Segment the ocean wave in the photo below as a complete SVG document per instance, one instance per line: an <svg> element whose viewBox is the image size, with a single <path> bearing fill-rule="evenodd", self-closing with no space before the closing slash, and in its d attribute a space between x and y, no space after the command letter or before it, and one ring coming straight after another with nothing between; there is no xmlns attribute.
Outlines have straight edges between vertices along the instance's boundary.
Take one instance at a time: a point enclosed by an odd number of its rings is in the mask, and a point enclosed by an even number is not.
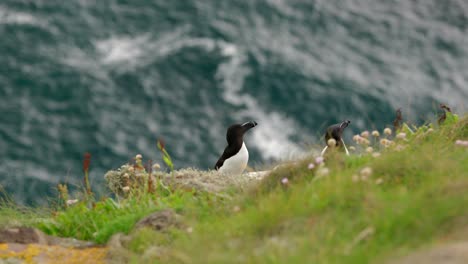
<svg viewBox="0 0 468 264"><path fill-rule="evenodd" d="M221 43L222 54L228 57L227 61L219 65L216 76L222 82L223 93L223 97L226 102L243 108L233 116L238 120L244 120L250 118L254 119L260 124L253 132L253 139L251 142L256 148L260 150L263 160L280 159L288 159L305 152L295 143L289 138L297 134L298 127L292 119L289 119L280 113L276 112L267 112L253 96L243 92L245 78L251 73L247 65L245 52L240 49L233 44L227 43Z"/></svg>
<svg viewBox="0 0 468 264"><path fill-rule="evenodd" d="M16 11L0 6L0 26L1 24L20 25L26 25L37 26L45 28L49 27L46 21L38 17L25 12L20 12Z"/></svg>

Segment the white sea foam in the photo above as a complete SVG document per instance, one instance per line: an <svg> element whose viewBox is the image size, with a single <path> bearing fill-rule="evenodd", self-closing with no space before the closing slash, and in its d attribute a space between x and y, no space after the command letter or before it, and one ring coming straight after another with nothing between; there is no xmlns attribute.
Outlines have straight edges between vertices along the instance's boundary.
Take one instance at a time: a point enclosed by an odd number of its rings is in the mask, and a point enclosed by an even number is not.
<svg viewBox="0 0 468 264"><path fill-rule="evenodd" d="M128 36L122 37L112 37L108 39L96 42L96 48L101 54L101 61L105 64L110 64L131 63L136 61L144 54L144 50L145 46L148 41L149 37L147 35L144 35L133 38Z"/></svg>
<svg viewBox="0 0 468 264"><path fill-rule="evenodd" d="M117 67L122 70L131 70L137 67L143 67L161 58L168 56L177 52L184 48L193 47L201 47L207 49L213 49L214 43L211 39L197 38L187 38L183 36L188 32L187 27L181 27L169 32L161 34L155 39L148 34L144 34L135 36L124 35L118 36L113 36L109 38L96 41L95 46L97 51L100 55L99 61L103 64Z"/></svg>
<svg viewBox="0 0 468 264"><path fill-rule="evenodd" d="M294 121L277 112L272 111L268 112L260 106L262 104L252 96L243 92L242 89L244 85L245 78L250 74L250 70L246 66L247 55L231 43L217 43L221 46L222 54L230 58L219 66L216 76L222 83L223 93L223 99L228 103L238 106L242 106L243 110L235 114L235 119L242 120L249 118L253 118L260 123L252 133L253 140L245 140L254 144L260 151L264 159L289 159L305 153L298 145L290 140L290 137L294 136L298 128Z"/></svg>
<svg viewBox="0 0 468 264"><path fill-rule="evenodd" d="M234 44L223 41L206 38L195 38L188 36L189 27L182 27L170 32L160 35L157 39L151 38L147 35L143 35L134 37L126 36L113 37L105 40L98 41L95 46L101 55L101 63L117 67L122 70L130 70L136 67L142 67L188 48L199 48L209 52L219 50L222 55L226 57L226 61L220 64L215 77L220 81L223 91L222 95L225 102L243 108L243 110L235 114L233 118L241 121L248 118L253 118L261 124L255 130L252 143L261 151L264 159L279 159L289 157L294 153L302 153L301 148L289 139L296 134L298 126L290 119L278 112L267 112L254 97L243 92L245 78L251 73L250 69L246 66L247 54Z"/></svg>
<svg viewBox="0 0 468 264"><path fill-rule="evenodd" d="M0 6L0 24L10 24L29 25L45 27L47 26L47 23L41 19L37 17L27 13L23 12L14 11L10 9L4 8Z"/></svg>

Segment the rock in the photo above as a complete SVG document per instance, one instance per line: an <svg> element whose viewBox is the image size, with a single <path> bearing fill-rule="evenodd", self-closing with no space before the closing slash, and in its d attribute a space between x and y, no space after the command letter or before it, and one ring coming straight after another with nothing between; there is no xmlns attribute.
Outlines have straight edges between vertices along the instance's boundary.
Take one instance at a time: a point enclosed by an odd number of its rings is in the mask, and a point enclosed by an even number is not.
<svg viewBox="0 0 468 264"><path fill-rule="evenodd" d="M454 243L438 246L430 249L424 250L414 253L402 258L387 263L391 264L411 264L415 263L434 264L464 264L468 263L468 242L457 242Z"/></svg>
<svg viewBox="0 0 468 264"><path fill-rule="evenodd" d="M165 259L168 255L169 249L159 246L155 245L150 247L146 249L142 255L142 259L144 263L150 263L156 261L154 260L158 260L162 263L166 263L170 260L169 259Z"/></svg>
<svg viewBox="0 0 468 264"><path fill-rule="evenodd" d="M96 246L94 242L78 240L74 238L63 238L51 236L47 236L47 239L48 245L60 245L60 246L73 248L80 249L94 247Z"/></svg>
<svg viewBox="0 0 468 264"><path fill-rule="evenodd" d="M152 171L154 190L161 184L184 190L191 190L202 191L217 194L222 191L233 187L242 188L246 188L258 182L270 172L268 171L252 172L248 172L241 175L225 175L214 170L208 171L202 171L191 168L186 168L168 173L161 171ZM121 197L127 197L128 193L123 188L130 186L133 188L141 188L146 189L148 182L148 173L143 169L136 169L132 164L126 164L115 170L111 170L106 173L104 177L110 190L117 195Z"/></svg>
<svg viewBox="0 0 468 264"><path fill-rule="evenodd" d="M17 227L15 228L10 228L0 229L0 243L11 243L28 244L32 243L41 244L47 244L47 236L39 230L33 228L27 227Z"/></svg>
<svg viewBox="0 0 468 264"><path fill-rule="evenodd" d="M171 209L165 209L151 214L137 222L133 230L127 235L120 233L113 235L110 239L107 244L108 251L107 260L112 263L129 263L134 253L127 249L132 238L139 229L148 228L158 232L163 232L172 227L179 228L183 228L181 216L177 214ZM155 258L159 259L165 251L165 248L154 244L150 251L145 251L144 259L148 259L148 263L152 262Z"/></svg>
<svg viewBox="0 0 468 264"><path fill-rule="evenodd" d="M108 251L107 247L97 246L90 242L77 240L72 238L62 238L49 236L38 230L30 227L10 227L8 228L0 228L0 264L33 263L105 263Z"/></svg>
<svg viewBox="0 0 468 264"><path fill-rule="evenodd" d="M174 212L174 211L169 209L165 209L154 213L142 219L135 225L135 229L144 228L148 228L152 229L156 231L165 231L170 227L174 227L181 228L181 217Z"/></svg>
<svg viewBox="0 0 468 264"><path fill-rule="evenodd" d="M107 244L108 251L107 260L111 263L129 263L132 255L132 252L127 249L127 245L131 239L131 237L126 235L122 233L117 233L110 238Z"/></svg>
<svg viewBox="0 0 468 264"><path fill-rule="evenodd" d="M86 241L82 241L72 238L61 238L47 235L40 231L34 228L28 227L11 227L9 228L0 229L0 243L30 244L53 245L58 245L66 247L83 248L90 247L94 246L94 243Z"/></svg>

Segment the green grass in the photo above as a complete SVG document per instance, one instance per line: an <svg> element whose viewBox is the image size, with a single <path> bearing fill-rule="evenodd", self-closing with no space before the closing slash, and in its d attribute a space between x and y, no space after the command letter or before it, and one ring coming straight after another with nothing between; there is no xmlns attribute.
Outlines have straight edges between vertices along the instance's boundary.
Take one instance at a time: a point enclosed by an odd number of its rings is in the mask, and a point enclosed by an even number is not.
<svg viewBox="0 0 468 264"><path fill-rule="evenodd" d="M44 219L50 217L50 211L45 209L37 209L21 207L18 206L6 201L0 201L0 227L11 227L20 225L23 226L33 226Z"/></svg>
<svg viewBox="0 0 468 264"><path fill-rule="evenodd" d="M407 130L407 139L395 140L396 145L406 146L401 151L373 146L382 153L379 157L363 154L355 154L348 157L340 153L332 153L325 162L330 174L318 177L317 168L310 170L307 165L314 161L313 157L299 161L294 165L285 165L274 171L261 182L247 190L230 192L225 196L198 192L157 190L156 194L138 193L117 203L112 199L106 199L91 206L85 202L54 212L53 216L44 217L44 213L17 210L13 207L0 206L0 224L8 219L38 227L47 233L59 236L67 236L104 243L114 234L120 232L128 233L139 219L152 212L165 208L172 208L182 215L186 229L174 229L161 233L146 230L133 233L126 246L134 263L266 263L381 263L389 258L405 254L417 248L443 242L460 229L468 228L468 149L454 144L457 139L468 140L468 117L458 120L449 114L445 124L439 127L431 125L414 128L414 134ZM365 180L361 180L360 171L366 167L373 169L371 175ZM282 178L288 178L288 184L281 184ZM34 215L40 216L39 220L31 221ZM430 127L434 127L433 132L428 132Z"/></svg>
<svg viewBox="0 0 468 264"><path fill-rule="evenodd" d="M202 194L196 195L192 192L182 191L176 191L165 196L161 196L145 193L132 196L119 202L109 198L105 199L90 206L85 202L74 205L65 210L57 212L55 217L37 223L36 226L48 234L53 235L67 237L74 237L83 240L91 240L98 243L106 243L112 235L120 232L127 233L131 230L136 222L146 216L161 209L170 208L174 209L176 212L180 212L190 204L195 204L199 208L205 208L203 204L210 198Z"/></svg>
<svg viewBox="0 0 468 264"><path fill-rule="evenodd" d="M144 251L134 244L166 246L168 251L160 260L172 263L349 263L379 262L385 258L406 253L420 246L434 243L468 224L468 153L466 148L455 146L455 140L468 138L468 118L459 122L446 125L422 137L418 137L428 129L424 127L414 135L407 135L406 148L401 151L385 151L380 157L362 156L345 157L341 155L332 157L326 163L330 171L329 176L318 178L306 167L313 159L301 161L296 166L287 166L277 170L259 185L246 193L241 193L234 201L212 207L202 219L196 209L185 211L185 216L193 227L193 233L180 235L172 239L161 240L160 235L155 235L154 243L148 242L152 237L145 233L145 240L136 235L132 247L137 255ZM353 176L366 166L372 167L372 175L367 181L353 182ZM135 262L153 262L153 259L137 258ZM286 176L290 183L284 187L280 180ZM382 184L375 184L378 179L384 180ZM237 206L240 210L232 210Z"/></svg>

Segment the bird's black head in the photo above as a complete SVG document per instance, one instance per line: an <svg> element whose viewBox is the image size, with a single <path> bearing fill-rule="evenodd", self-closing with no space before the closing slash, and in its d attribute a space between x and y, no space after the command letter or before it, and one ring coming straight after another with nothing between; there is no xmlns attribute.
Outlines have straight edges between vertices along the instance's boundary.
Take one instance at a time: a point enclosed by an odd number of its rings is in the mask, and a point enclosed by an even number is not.
<svg viewBox="0 0 468 264"><path fill-rule="evenodd" d="M250 129L256 126L257 126L257 122L253 121L251 121L241 124L236 124L232 125L228 128L226 138L229 144L239 140L242 141L243 139L243 135Z"/></svg>
<svg viewBox="0 0 468 264"><path fill-rule="evenodd" d="M346 120L344 121L343 122L339 124L339 126L341 130L342 133L344 129L345 128L352 122L348 120Z"/></svg>

